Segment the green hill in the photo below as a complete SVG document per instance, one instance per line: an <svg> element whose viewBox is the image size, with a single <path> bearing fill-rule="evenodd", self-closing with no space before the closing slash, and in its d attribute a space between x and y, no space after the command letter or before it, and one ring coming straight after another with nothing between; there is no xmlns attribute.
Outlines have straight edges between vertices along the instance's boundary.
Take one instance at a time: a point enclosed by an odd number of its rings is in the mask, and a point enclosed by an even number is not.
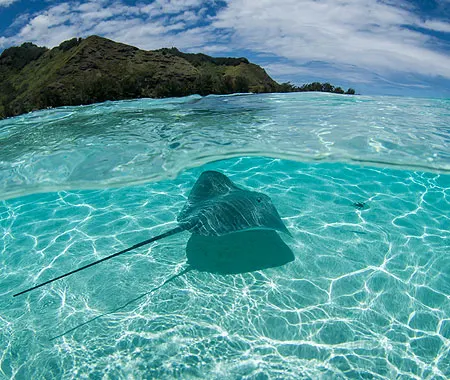
<svg viewBox="0 0 450 380"><path fill-rule="evenodd" d="M97 102L144 97L153 97L184 96L192 94L225 94L237 92L273 92L279 90L280 85L269 77L261 67L251 63L246 58L216 58L201 54L191 54L183 53L174 48L146 51L127 45L96 36L91 36L85 39L73 39L62 43L57 47L50 49L39 47L31 43L25 43L20 46L6 49L0 56L0 118L16 115L38 109L68 105L88 104Z"/></svg>

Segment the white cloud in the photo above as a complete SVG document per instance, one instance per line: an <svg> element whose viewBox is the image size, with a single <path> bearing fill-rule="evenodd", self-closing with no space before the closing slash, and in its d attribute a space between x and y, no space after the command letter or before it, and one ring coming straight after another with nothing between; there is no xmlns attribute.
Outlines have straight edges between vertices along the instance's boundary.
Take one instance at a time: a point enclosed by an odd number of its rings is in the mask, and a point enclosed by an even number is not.
<svg viewBox="0 0 450 380"><path fill-rule="evenodd" d="M325 0L321 1L307 0L262 0L258 1L228 0L227 7L219 13L213 23L214 27L233 31L233 37L231 43L237 48L268 52L286 58L299 64L314 60L356 65L383 74L394 72L411 72L427 75L440 75L450 78L450 56L430 49L427 44L431 41L431 37L405 27L417 25L419 21L415 15L407 9L369 0Z"/></svg>
<svg viewBox="0 0 450 380"><path fill-rule="evenodd" d="M49 47L54 47L64 40L74 37L83 37L93 34L98 34L117 41L134 45L146 49L154 49L169 46L175 46L186 49L204 46L210 39L214 39L213 35L209 36L205 32L206 28L196 28L195 25L204 13L203 0L158 0L149 5L139 4L135 6L129 6L119 0L111 2L107 0L95 1L91 0L86 2L67 2L52 6L41 12L32 16L28 16L27 22L16 23L23 25L18 34L3 41L4 45L19 44L25 41L29 41Z"/></svg>
<svg viewBox="0 0 450 380"><path fill-rule="evenodd" d="M50 46L54 46L66 39L76 36L78 31L76 27L71 21L71 9L69 3L63 3L49 9L46 11L31 18L25 26L23 26L18 35L12 38L17 41L29 41L37 43L41 45Z"/></svg>
<svg viewBox="0 0 450 380"><path fill-rule="evenodd" d="M169 14L177 14L185 11L191 9L199 8L203 4L204 0L156 0L152 5L162 13Z"/></svg>
<svg viewBox="0 0 450 380"><path fill-rule="evenodd" d="M19 28L27 23L30 18L30 14L28 13L21 13L20 15L16 17L16 18L8 28L15 29Z"/></svg>
<svg viewBox="0 0 450 380"><path fill-rule="evenodd" d="M185 11L172 18L173 21L187 22L191 23L195 23L201 20L203 11L201 10L197 12L189 11Z"/></svg>
<svg viewBox="0 0 450 380"><path fill-rule="evenodd" d="M362 70L351 65L345 65L325 64L317 62L307 65L299 65L283 63L269 63L263 66L271 77L279 77L282 82L283 80L292 81L292 78L302 78L302 82L311 81L318 76L337 83L345 82L348 83L370 83L376 80L375 75L366 70Z"/></svg>
<svg viewBox="0 0 450 380"><path fill-rule="evenodd" d="M6 7L19 0L0 0L0 7Z"/></svg>
<svg viewBox="0 0 450 380"><path fill-rule="evenodd" d="M418 24L418 26L435 31L447 33L450 33L450 24L449 22L445 22L438 20L428 20L420 24Z"/></svg>

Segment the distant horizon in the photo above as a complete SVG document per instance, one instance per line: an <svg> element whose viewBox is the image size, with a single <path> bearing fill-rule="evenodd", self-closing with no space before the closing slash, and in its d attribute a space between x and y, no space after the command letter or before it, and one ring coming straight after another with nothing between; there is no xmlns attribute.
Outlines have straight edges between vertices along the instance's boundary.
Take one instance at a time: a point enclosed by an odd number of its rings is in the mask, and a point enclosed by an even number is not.
<svg viewBox="0 0 450 380"><path fill-rule="evenodd" d="M425 4L417 0L402 0L398 2L363 0L302 0L294 2L287 0L268 0L258 3L234 0L208 2L201 0L158 0L145 4L132 0L28 2L21 0L0 0L0 51L27 42L51 48L68 39L96 35L147 50L175 47L181 51L189 53L203 53L211 56L244 57L264 68L271 77L279 83L290 82L296 85L314 82L329 82L345 88L353 88L365 95L383 95L450 98L450 0L432 0Z"/></svg>

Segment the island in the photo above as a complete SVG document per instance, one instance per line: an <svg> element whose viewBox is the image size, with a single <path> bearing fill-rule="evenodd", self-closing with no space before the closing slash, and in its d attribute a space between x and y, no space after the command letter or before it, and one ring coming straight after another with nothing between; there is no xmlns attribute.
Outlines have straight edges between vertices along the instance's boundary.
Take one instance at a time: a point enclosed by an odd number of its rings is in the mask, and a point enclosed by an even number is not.
<svg viewBox="0 0 450 380"><path fill-rule="evenodd" d="M280 84L275 81L259 66L250 62L245 58L212 57L204 54L184 53L173 47L150 51L142 50L135 47L97 36L91 36L86 38L72 38L51 49L37 46L29 42L5 49L0 56L0 118L15 116L35 110L60 106L90 104L110 100L121 100L125 99L177 97L195 94L204 95L214 94L319 91L354 94L354 90L350 89L346 92L339 87L335 87L328 83L315 82L298 87L288 82Z"/></svg>

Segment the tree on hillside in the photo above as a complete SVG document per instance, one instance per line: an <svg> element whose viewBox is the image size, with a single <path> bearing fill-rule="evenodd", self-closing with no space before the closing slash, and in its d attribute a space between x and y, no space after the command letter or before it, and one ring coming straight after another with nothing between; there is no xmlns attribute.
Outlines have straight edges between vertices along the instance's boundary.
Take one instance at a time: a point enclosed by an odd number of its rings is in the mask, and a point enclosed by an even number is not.
<svg viewBox="0 0 450 380"><path fill-rule="evenodd" d="M27 42L19 46L9 48L4 50L0 56L0 64L12 67L16 69L21 69L28 64L28 63L37 59L49 49L43 47L39 47L31 42Z"/></svg>

